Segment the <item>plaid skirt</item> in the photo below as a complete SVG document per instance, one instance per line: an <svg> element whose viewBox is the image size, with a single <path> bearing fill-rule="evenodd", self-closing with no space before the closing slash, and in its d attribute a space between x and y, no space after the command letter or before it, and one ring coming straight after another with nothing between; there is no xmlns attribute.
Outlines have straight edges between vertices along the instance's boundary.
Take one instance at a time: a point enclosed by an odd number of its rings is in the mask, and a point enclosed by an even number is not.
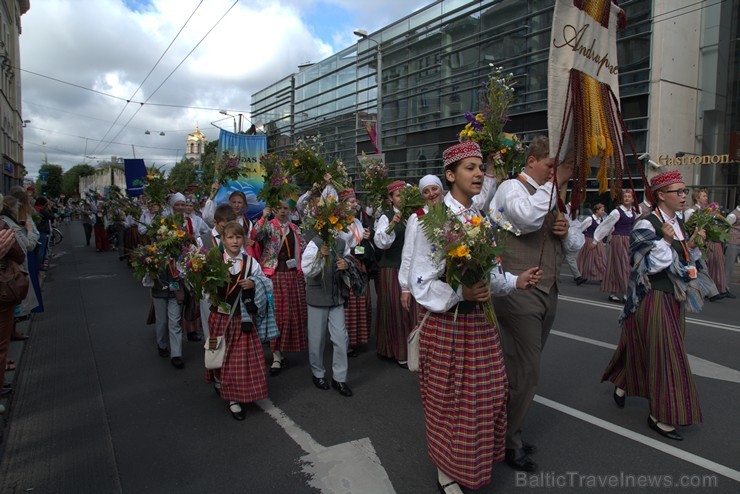
<svg viewBox="0 0 740 494"><path fill-rule="evenodd" d="M627 292L628 281L630 270L629 258L630 258L629 250L630 236L612 235L610 243L609 254L605 274L602 280L601 287L601 292L615 293L621 295Z"/></svg>
<svg viewBox="0 0 740 494"><path fill-rule="evenodd" d="M673 294L649 289L636 311L626 318L618 346L602 377L602 382L607 380L624 390L628 396L639 396L648 399L650 413L662 423L677 425L688 425L702 422L702 414L684 343L685 323L685 307Z"/></svg>
<svg viewBox="0 0 740 494"><path fill-rule="evenodd" d="M232 318L227 327L228 316L212 312L209 317L209 330L211 336L221 336L226 334L226 344L224 361L221 369L206 370L206 379L209 383L219 379L221 383L221 398L227 401L235 401L241 403L249 403L268 397L265 362L261 344L255 330L245 332L241 331L241 321L239 317Z"/></svg>
<svg viewBox="0 0 740 494"><path fill-rule="evenodd" d="M292 352L299 352L307 349L307 322L308 314L307 310L305 280L303 274L293 270L287 271L275 271L271 278L273 282L273 294L276 323L280 332L280 336L270 342L271 351Z"/></svg>
<svg viewBox="0 0 740 494"><path fill-rule="evenodd" d="M371 319L372 321L371 304L369 290L367 290L363 296L357 296L351 293L349 297L344 311L345 315L345 324L349 339L349 347L353 348L359 345L366 345L369 339Z"/></svg>
<svg viewBox="0 0 740 494"><path fill-rule="evenodd" d="M603 242L599 242L594 246L592 242L593 239L586 237L586 244L580 250L577 257L577 265L582 277L591 281L601 281L606 269L606 249Z"/></svg>
<svg viewBox="0 0 740 494"><path fill-rule="evenodd" d="M721 242L707 241L708 250L707 269L709 277L713 280L720 294L727 291L727 286L725 272L725 258L722 244Z"/></svg>
<svg viewBox="0 0 740 494"><path fill-rule="evenodd" d="M504 459L507 422L507 400L508 384L503 355L497 329L487 323L481 308L470 313L458 314L456 322L452 313L432 313L423 326L420 336L420 364L419 379L426 426L429 455L435 466L466 488L477 489L490 482L492 465Z"/></svg>
<svg viewBox="0 0 740 494"><path fill-rule="evenodd" d="M379 269L377 295L377 310L375 334L376 338L376 350L379 355L401 361L407 361L407 339L412 327L410 314L402 306L400 301L401 295L401 290L398 280L398 269L382 267Z"/></svg>
<svg viewBox="0 0 740 494"><path fill-rule="evenodd" d="M133 250L140 245L144 245L146 242L146 238L140 234L136 226L128 227L124 232L124 251L125 255L130 255Z"/></svg>

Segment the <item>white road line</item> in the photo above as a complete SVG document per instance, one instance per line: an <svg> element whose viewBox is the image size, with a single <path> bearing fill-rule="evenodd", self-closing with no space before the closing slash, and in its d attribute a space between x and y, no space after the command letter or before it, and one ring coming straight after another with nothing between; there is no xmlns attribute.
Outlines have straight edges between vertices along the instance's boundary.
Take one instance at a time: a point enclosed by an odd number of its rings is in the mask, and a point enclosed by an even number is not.
<svg viewBox="0 0 740 494"><path fill-rule="evenodd" d="M731 468L656 440L630 430L568 406L535 394L534 401L540 404L551 408L601 428L632 440L708 470L740 483L740 472Z"/></svg>
<svg viewBox="0 0 740 494"><path fill-rule="evenodd" d="M697 319L696 318L686 317L686 322L689 323L712 328L722 329L734 332L740 333L740 326L716 322ZM590 300L560 295L558 296L560 300L588 305L621 311L623 306L612 303L599 302Z"/></svg>
<svg viewBox="0 0 740 494"><path fill-rule="evenodd" d="M693 374L697 376L731 382L740 384L740 371L692 355L688 355L690 366ZM551 330L551 334L562 337L614 350L616 345L593 339L555 330Z"/></svg>

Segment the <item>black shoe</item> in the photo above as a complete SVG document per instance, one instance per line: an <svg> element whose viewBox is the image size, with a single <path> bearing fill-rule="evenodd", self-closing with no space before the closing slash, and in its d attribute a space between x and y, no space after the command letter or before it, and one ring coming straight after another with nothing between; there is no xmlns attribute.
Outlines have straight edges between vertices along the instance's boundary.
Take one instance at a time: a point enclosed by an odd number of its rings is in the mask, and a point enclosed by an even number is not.
<svg viewBox="0 0 740 494"><path fill-rule="evenodd" d="M536 453L537 451L537 447L533 444L523 441L522 442L522 448L523 450L527 455L531 455Z"/></svg>
<svg viewBox="0 0 740 494"><path fill-rule="evenodd" d="M731 299L736 299L736 296L733 294L728 290L729 291L725 291L724 294L725 297Z"/></svg>
<svg viewBox="0 0 740 494"><path fill-rule="evenodd" d="M353 393L346 383L342 382L338 382L333 379L332 380L332 387L337 390L340 394L346 397L350 397L354 394Z"/></svg>
<svg viewBox="0 0 740 494"><path fill-rule="evenodd" d="M588 280L584 278L579 276L580 277L574 278L574 280L577 286L579 286L586 282Z"/></svg>
<svg viewBox="0 0 740 494"><path fill-rule="evenodd" d="M716 302L726 297L725 293L719 293L711 297L709 297L709 301L712 302Z"/></svg>
<svg viewBox="0 0 740 494"><path fill-rule="evenodd" d="M397 365L400 367L404 369L408 369L408 363L406 362L397 361Z"/></svg>
<svg viewBox="0 0 740 494"><path fill-rule="evenodd" d="M354 348L350 348L347 353L347 356L351 358L355 358L358 357L358 354Z"/></svg>
<svg viewBox="0 0 740 494"><path fill-rule="evenodd" d="M283 358L280 360L273 360L269 372L270 376L277 376L282 370L282 369L288 365L287 359Z"/></svg>
<svg viewBox="0 0 740 494"><path fill-rule="evenodd" d="M164 348L158 347L158 352L159 356L165 358L170 356L170 353L168 349L166 348Z"/></svg>
<svg viewBox="0 0 740 494"><path fill-rule="evenodd" d="M625 404L626 394L621 396L620 397L617 393L617 388L615 387L613 394L613 398L615 402L619 408L624 408Z"/></svg>
<svg viewBox="0 0 740 494"><path fill-rule="evenodd" d="M184 363L180 357L174 357L170 360L174 368L180 369L184 368Z"/></svg>
<svg viewBox="0 0 740 494"><path fill-rule="evenodd" d="M623 303L623 300L617 296L615 295L609 295L608 300L611 302L619 303Z"/></svg>
<svg viewBox="0 0 740 494"><path fill-rule="evenodd" d="M657 422L656 422L648 415L648 423L649 427L657 432L661 435L669 439L678 441L682 441L683 437L674 429L670 431L666 431L659 427Z"/></svg>
<svg viewBox="0 0 740 494"><path fill-rule="evenodd" d="M233 418L238 421L242 421L246 418L246 413L239 403L235 402L231 402L229 405L229 409L231 413ZM235 411L235 409L238 410L239 411Z"/></svg>
<svg viewBox="0 0 740 494"><path fill-rule="evenodd" d="M459 485L456 481L452 481L444 485L442 485L438 480L437 485L439 490L441 494L447 494L446 488L456 486L458 486L458 490L459 489Z"/></svg>
<svg viewBox="0 0 740 494"><path fill-rule="evenodd" d="M506 449L505 458L506 463L512 468L519 471L531 472L536 471L538 467L536 463L532 461L530 457L525 453L523 449Z"/></svg>
<svg viewBox="0 0 740 494"><path fill-rule="evenodd" d="M313 377L313 382L316 387L323 390L327 390L331 387L330 386L328 382L325 378L321 378Z"/></svg>
<svg viewBox="0 0 740 494"><path fill-rule="evenodd" d="M192 332L194 333L188 333L187 336L187 340L197 342L202 340L201 336L196 333Z"/></svg>

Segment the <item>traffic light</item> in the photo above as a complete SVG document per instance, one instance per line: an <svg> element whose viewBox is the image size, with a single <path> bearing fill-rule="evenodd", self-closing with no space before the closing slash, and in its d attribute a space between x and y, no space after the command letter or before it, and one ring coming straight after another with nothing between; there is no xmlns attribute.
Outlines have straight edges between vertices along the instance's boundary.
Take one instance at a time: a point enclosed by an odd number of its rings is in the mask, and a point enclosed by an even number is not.
<svg viewBox="0 0 740 494"><path fill-rule="evenodd" d="M47 196L47 185L43 184L41 186L41 192L43 196Z"/></svg>

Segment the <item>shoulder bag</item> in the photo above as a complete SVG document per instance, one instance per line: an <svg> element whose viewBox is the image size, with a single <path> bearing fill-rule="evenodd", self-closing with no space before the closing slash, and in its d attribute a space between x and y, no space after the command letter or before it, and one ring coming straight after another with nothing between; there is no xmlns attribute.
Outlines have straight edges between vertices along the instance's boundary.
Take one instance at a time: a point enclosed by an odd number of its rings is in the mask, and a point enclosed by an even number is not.
<svg viewBox="0 0 740 494"><path fill-rule="evenodd" d="M419 368L419 344L420 332L431 311L427 311L420 323L416 326L408 336L407 355L407 365L409 370L413 372L418 372Z"/></svg>

